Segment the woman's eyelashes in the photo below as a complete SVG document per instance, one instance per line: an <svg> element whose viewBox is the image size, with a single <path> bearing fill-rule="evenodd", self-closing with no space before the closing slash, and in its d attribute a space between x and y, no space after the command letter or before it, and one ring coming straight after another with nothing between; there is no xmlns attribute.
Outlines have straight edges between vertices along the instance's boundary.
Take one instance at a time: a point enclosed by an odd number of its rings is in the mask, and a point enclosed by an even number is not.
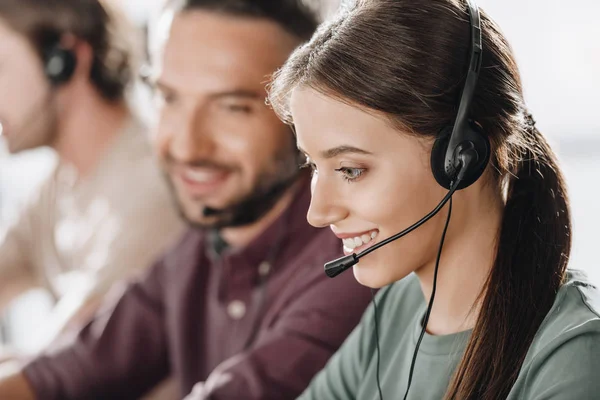
<svg viewBox="0 0 600 400"><path fill-rule="evenodd" d="M338 168L333 170L342 176L345 181L350 183L356 181L366 172L366 168L344 167ZM318 171L316 164L307 158L306 162L299 167L302 169L307 168L311 168L311 175L315 175Z"/></svg>
<svg viewBox="0 0 600 400"><path fill-rule="evenodd" d="M364 173L367 170L364 168L342 167L339 168L334 170L337 172L341 174L342 174L343 179L350 183L355 181L361 177Z"/></svg>

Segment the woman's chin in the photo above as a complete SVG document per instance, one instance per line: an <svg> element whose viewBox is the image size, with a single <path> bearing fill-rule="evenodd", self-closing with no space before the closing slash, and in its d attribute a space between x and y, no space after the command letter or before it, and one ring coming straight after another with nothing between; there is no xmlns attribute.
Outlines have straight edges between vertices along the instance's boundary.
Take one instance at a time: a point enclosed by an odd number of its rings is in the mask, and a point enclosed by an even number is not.
<svg viewBox="0 0 600 400"><path fill-rule="evenodd" d="M387 274L381 270L381 268L375 265L361 261L353 267L353 273L356 280L362 285L374 289L378 289L389 284L393 282L390 278L389 274Z"/></svg>

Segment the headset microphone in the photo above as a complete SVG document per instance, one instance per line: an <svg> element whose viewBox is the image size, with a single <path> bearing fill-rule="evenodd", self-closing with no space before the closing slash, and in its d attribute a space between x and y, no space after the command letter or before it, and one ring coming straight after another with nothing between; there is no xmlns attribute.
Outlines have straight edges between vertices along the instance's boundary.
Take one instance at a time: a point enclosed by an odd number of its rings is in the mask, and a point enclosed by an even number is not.
<svg viewBox="0 0 600 400"><path fill-rule="evenodd" d="M208 217L218 215L224 212L224 210L220 209L212 208L207 206L203 209L202 213L204 217Z"/></svg>

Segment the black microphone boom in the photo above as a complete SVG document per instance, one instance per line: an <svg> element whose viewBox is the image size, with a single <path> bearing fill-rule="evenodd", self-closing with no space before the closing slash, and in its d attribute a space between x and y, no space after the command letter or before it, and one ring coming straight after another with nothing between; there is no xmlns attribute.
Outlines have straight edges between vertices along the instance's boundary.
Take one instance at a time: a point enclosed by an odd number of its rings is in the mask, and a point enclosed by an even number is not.
<svg viewBox="0 0 600 400"><path fill-rule="evenodd" d="M338 259L328 262L324 266L326 275L331 278L332 278L340 274L354 265L359 261L359 257L356 253L352 253L352 254L338 258Z"/></svg>
<svg viewBox="0 0 600 400"><path fill-rule="evenodd" d="M340 274L358 263L359 259L377 249L408 234L426 222L438 213L441 209L449 200L457 189L461 181L460 177L452 184L450 189L442 200L430 213L414 224L402 231L370 247L358 254L354 253L351 254L326 263L324 266L325 272L328 277L332 278Z"/></svg>
<svg viewBox="0 0 600 400"><path fill-rule="evenodd" d="M212 208L210 207L205 207L202 212L202 213L204 217L208 217L218 215L224 212L224 210Z"/></svg>

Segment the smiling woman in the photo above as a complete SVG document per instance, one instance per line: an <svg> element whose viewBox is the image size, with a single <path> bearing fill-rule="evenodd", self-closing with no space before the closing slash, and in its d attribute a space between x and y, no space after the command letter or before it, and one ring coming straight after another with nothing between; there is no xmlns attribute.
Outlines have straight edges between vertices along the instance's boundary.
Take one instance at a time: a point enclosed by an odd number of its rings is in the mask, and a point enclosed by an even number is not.
<svg viewBox="0 0 600 400"><path fill-rule="evenodd" d="M437 185L431 174L429 164L429 154L425 149L428 141L412 135L398 134L398 130L384 117L342 102L303 86L294 91L290 100L290 109L294 116L298 145L308 157L313 167L313 197L308 214L308 221L315 226L330 226L339 238L356 238L374 231L380 240L386 238L415 222L435 207L445 193L445 189ZM362 283L371 287L380 287L404 277L417 266L426 265L439 244L440 224L444 224L444 218L437 218L410 236L364 258L354 269L355 277ZM351 248L347 239L343 244L354 252L367 248L361 243ZM412 252L408 250L426 246L427 252ZM396 260L398 253L403 254L404 262L399 266ZM376 268L374 267L396 264L398 268Z"/></svg>
<svg viewBox="0 0 600 400"><path fill-rule="evenodd" d="M360 0L323 26L307 45L296 51L276 76L271 86L270 102L283 120L294 125L297 142L313 170L312 200L307 220L314 226L330 227L341 240L347 253L366 251L420 220L450 193L436 174L434 142L441 140L457 118L458 101L464 88L475 87L472 105L465 108L469 128L491 143L490 163L480 179L470 186L454 193L451 218L448 206L409 235L364 256L354 268L355 279L368 287L385 288L378 295L379 306L368 311L361 325L307 391L302 399L351 398L386 398L441 399L593 398L600 388L592 372L600 366L600 358L589 352L600 350L600 318L591 297L599 295L585 276L567 269L571 243L570 213L564 180L554 154L543 134L537 130L523 98L520 78L511 49L496 23L480 10L482 43L481 70L466 60L477 60L476 6L460 0ZM424 319L426 300L433 298L442 236L445 235L433 308ZM373 318L380 306L382 341L371 337ZM566 373L561 366L575 358L583 364ZM476 87L470 79L469 71L480 71ZM423 341L416 364L411 352ZM453 165L460 177L465 160ZM477 151L473 161L479 163L486 155ZM421 327L428 332L419 338ZM376 351L381 344L381 359Z"/></svg>

